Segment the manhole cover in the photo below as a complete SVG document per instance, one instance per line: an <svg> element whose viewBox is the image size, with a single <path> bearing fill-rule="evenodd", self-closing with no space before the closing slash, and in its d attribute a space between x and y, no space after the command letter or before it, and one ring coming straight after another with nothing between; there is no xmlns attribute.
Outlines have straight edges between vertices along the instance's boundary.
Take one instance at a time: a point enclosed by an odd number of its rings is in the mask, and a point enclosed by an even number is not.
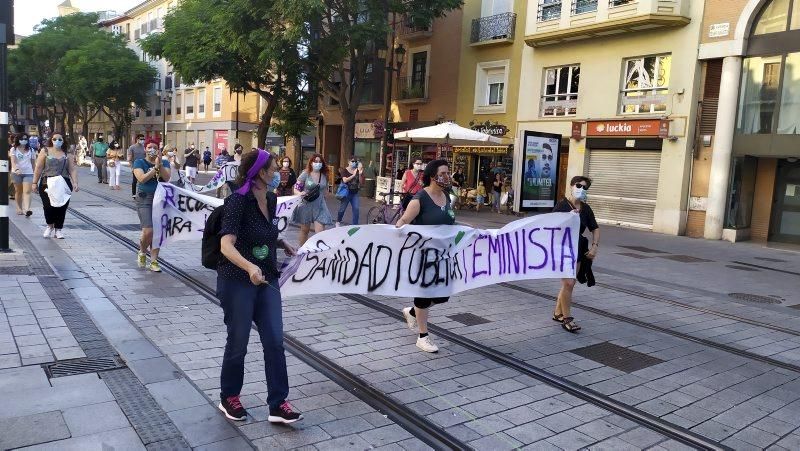
<svg viewBox="0 0 800 451"><path fill-rule="evenodd" d="M83 358L60 361L43 365L45 371L49 378L53 378L104 371L122 368L126 366L118 357L97 357L93 358Z"/></svg>
<svg viewBox="0 0 800 451"><path fill-rule="evenodd" d="M754 303L765 304L781 304L782 298L778 296L765 296L753 294L743 293L729 293L729 297L737 300Z"/></svg>
<svg viewBox="0 0 800 451"><path fill-rule="evenodd" d="M760 270L753 268L744 266L734 265L726 265L727 268L750 272L760 272Z"/></svg>
<svg viewBox="0 0 800 451"><path fill-rule="evenodd" d="M620 255L632 258L641 259L648 259L653 257L645 255L644 255L628 252L618 252L617 255Z"/></svg>
<svg viewBox="0 0 800 451"><path fill-rule="evenodd" d="M664 362L662 360L640 352L634 351L624 347L607 342L597 344L569 351L575 354L613 368L629 373L643 369Z"/></svg>
<svg viewBox="0 0 800 451"><path fill-rule="evenodd" d="M711 262L711 260L695 257L687 255L669 255L665 256L659 256L662 258L678 262L685 263L692 263Z"/></svg>
<svg viewBox="0 0 800 451"><path fill-rule="evenodd" d="M460 314L447 316L448 318L468 326L471 326L483 324L490 323L491 321L471 313L462 313Z"/></svg>
<svg viewBox="0 0 800 451"><path fill-rule="evenodd" d="M618 247L624 248L639 252L647 253L666 254L667 252L662 251L650 248L639 246L629 246L619 245Z"/></svg>

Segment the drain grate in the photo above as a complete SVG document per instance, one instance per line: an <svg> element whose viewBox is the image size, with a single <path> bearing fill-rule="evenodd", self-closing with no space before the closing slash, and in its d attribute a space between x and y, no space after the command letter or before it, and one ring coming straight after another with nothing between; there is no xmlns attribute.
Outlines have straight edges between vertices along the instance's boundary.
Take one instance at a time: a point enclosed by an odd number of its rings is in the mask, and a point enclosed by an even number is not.
<svg viewBox="0 0 800 451"><path fill-rule="evenodd" d="M0 275L31 275L35 274L34 270L27 266L2 266L0 269Z"/></svg>
<svg viewBox="0 0 800 451"><path fill-rule="evenodd" d="M678 262L685 263L699 263L712 262L712 260L705 259L691 256L687 255L665 255L659 257L662 258Z"/></svg>
<svg viewBox="0 0 800 451"><path fill-rule="evenodd" d="M620 255L632 258L641 259L648 259L653 257L651 256L638 254L630 252L618 252L617 255Z"/></svg>
<svg viewBox="0 0 800 451"><path fill-rule="evenodd" d="M604 342L572 350L572 353L594 361L615 369L629 373L643 369L664 362L663 360L651 356L640 352L634 351L624 347L607 342Z"/></svg>
<svg viewBox="0 0 800 451"><path fill-rule="evenodd" d="M744 266L736 265L724 265L728 268L744 271L751 272L760 272L760 270L758 269L753 268Z"/></svg>
<svg viewBox="0 0 800 451"><path fill-rule="evenodd" d="M491 321L479 316L475 315L471 313L463 313L459 314L447 316L450 319L463 324L467 326L471 326L484 324L491 323Z"/></svg>
<svg viewBox="0 0 800 451"><path fill-rule="evenodd" d="M747 302L762 304L780 304L783 299L779 296L765 296L753 294L745 293L729 293L728 296L734 299Z"/></svg>
<svg viewBox="0 0 800 451"><path fill-rule="evenodd" d="M662 251L655 249L645 247L641 246L630 246L618 245L618 247L624 248L639 252L648 253L663 254L667 254L667 252Z"/></svg>
<svg viewBox="0 0 800 451"><path fill-rule="evenodd" d="M106 371L116 369L125 368L126 366L122 360L117 357L100 357L88 358L83 358L59 361L43 365L45 371L49 378L53 378Z"/></svg>

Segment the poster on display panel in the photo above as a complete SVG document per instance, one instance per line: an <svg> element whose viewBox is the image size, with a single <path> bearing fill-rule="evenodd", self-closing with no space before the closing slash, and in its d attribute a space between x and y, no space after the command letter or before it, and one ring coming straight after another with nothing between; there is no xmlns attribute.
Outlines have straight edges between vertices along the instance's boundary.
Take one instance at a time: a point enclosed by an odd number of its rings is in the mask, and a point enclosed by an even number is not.
<svg viewBox="0 0 800 451"><path fill-rule="evenodd" d="M520 206L521 210L545 209L554 207L556 200L558 173L558 163L559 149L562 136L557 134L543 133L532 131L523 131L523 157L520 193Z"/></svg>

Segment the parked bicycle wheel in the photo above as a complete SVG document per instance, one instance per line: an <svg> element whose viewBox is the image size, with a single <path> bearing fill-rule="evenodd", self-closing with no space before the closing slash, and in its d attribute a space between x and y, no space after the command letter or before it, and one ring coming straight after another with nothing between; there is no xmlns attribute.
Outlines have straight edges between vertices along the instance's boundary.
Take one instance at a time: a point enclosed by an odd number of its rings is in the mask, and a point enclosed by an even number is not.
<svg viewBox="0 0 800 451"><path fill-rule="evenodd" d="M384 206L374 206L368 211L367 220L367 224L386 224L386 219L384 213Z"/></svg>

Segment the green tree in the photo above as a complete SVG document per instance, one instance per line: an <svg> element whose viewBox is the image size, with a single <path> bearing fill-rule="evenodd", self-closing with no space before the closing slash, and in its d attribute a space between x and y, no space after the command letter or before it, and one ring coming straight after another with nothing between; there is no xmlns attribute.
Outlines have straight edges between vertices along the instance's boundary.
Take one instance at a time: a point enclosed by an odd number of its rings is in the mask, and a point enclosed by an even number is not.
<svg viewBox="0 0 800 451"><path fill-rule="evenodd" d="M184 79L207 82L219 78L225 79L231 89L255 93L265 100L266 106L261 115L258 132L258 144L263 147L271 123L276 111L285 118L297 119L303 113L297 109L301 95L297 93L299 76L304 67L298 57L297 43L293 40L302 35L289 33L275 1L269 0L185 0L165 18L163 33L150 35L141 43L145 52L165 58ZM289 103L282 105L283 99L290 99Z"/></svg>

